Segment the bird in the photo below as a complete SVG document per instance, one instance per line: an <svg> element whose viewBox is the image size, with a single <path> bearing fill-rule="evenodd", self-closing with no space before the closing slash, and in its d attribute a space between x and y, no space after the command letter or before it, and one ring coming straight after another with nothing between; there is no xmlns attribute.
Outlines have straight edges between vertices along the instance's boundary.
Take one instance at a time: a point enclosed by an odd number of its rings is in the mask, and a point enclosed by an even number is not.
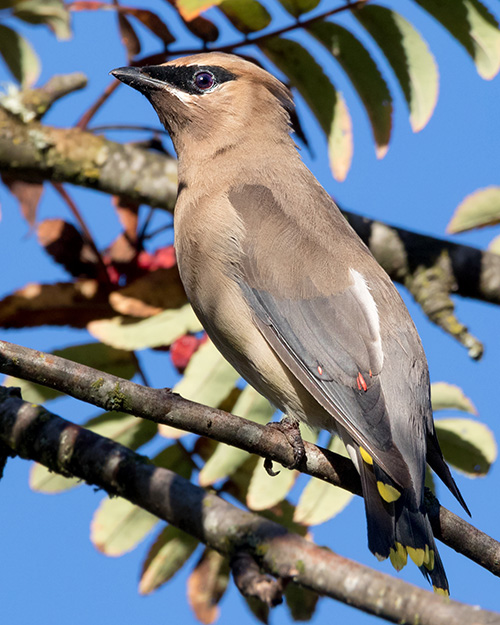
<svg viewBox="0 0 500 625"><path fill-rule="evenodd" d="M213 343L242 377L293 422L340 435L360 476L367 520L368 547L380 561L388 558L398 572L411 558L438 594L449 595L448 581L433 535L424 498L426 463L433 469L468 513L468 508L442 455L433 422L428 366L419 335L407 309L393 283L303 161L292 136L293 97L288 87L259 65L235 55L219 52L206 52L150 66L117 68L109 73L147 97L170 136L178 158L178 193L174 213L175 247L179 271L189 301Z"/></svg>

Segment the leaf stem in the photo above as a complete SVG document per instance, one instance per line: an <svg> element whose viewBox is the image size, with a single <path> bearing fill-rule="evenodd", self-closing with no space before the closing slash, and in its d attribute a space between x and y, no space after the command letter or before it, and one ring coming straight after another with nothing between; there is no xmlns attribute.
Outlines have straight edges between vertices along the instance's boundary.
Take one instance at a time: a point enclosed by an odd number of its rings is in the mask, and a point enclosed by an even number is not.
<svg viewBox="0 0 500 625"><path fill-rule="evenodd" d="M62 184L57 182L51 182L52 185L66 203L70 211L77 221L88 244L89 244L96 255L98 264L103 277L110 287L111 283L106 266L104 262L101 254L97 247L91 234L77 206Z"/></svg>

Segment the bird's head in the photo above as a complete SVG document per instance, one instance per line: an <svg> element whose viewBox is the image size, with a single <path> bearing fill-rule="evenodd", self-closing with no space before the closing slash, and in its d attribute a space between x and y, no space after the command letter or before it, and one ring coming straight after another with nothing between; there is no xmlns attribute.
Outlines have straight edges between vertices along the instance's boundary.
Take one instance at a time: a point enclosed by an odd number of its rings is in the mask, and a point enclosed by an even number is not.
<svg viewBox="0 0 500 625"><path fill-rule="evenodd" d="M290 92L280 81L255 64L234 55L213 52L176 59L160 65L137 67L121 67L110 72L114 77L144 94L150 101L172 138L178 153L182 152L187 142L199 146L208 141L225 142L228 136L233 141L245 136L250 127L261 132L270 132L269 124L288 130L293 103Z"/></svg>

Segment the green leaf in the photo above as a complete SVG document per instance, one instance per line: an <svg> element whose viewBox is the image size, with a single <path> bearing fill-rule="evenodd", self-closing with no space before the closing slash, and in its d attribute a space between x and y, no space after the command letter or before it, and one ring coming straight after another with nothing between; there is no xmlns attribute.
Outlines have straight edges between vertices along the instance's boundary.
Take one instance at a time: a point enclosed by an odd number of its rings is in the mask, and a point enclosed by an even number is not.
<svg viewBox="0 0 500 625"><path fill-rule="evenodd" d="M153 544L144 562L139 587L139 593L143 595L150 594L169 580L178 572L191 556L198 544L198 540L190 535L175 527L169 525L161 532Z"/></svg>
<svg viewBox="0 0 500 625"><path fill-rule="evenodd" d="M240 376L234 369L223 357L211 341L207 341L193 355L180 382L172 390L185 398L208 406L217 407L231 392Z"/></svg>
<svg viewBox="0 0 500 625"><path fill-rule="evenodd" d="M218 481L232 474L246 461L250 454L244 451L225 444L220 443L217 447L214 453L203 467L199 475L199 481L200 485L205 486L211 485ZM256 423L265 424L269 422L275 411L267 399L263 397L254 389L250 386L246 386L233 408L232 412L236 415L250 420Z"/></svg>
<svg viewBox="0 0 500 625"><path fill-rule="evenodd" d="M4 25L0 24L0 53L12 74L24 87L32 85L38 78L40 71L40 63L37 55L29 42L17 32Z"/></svg>
<svg viewBox="0 0 500 625"><path fill-rule="evenodd" d="M175 5L180 14L185 20L190 21L198 17L200 13L212 7L220 4L223 0L176 0Z"/></svg>
<svg viewBox="0 0 500 625"><path fill-rule="evenodd" d="M264 468L264 459L260 458L256 466L250 481L246 502L248 507L253 510L264 510L272 507L284 500L290 490L293 486L298 476L298 472L294 470L290 470L280 466L278 475L271 477Z"/></svg>
<svg viewBox="0 0 500 625"><path fill-rule="evenodd" d="M306 536L308 532L308 528L305 525L294 522L295 506L287 500L283 500L271 508L260 511L260 516L271 520L285 527L292 532L302 536Z"/></svg>
<svg viewBox="0 0 500 625"><path fill-rule="evenodd" d="M137 370L137 365L133 354L125 350L116 349L107 345L95 342L72 346L59 350L53 350L53 354L88 366L122 378L130 379L134 376Z"/></svg>
<svg viewBox="0 0 500 625"><path fill-rule="evenodd" d="M439 382L431 384L431 398L433 411L448 409L456 409L473 414L477 414L477 411L471 400L465 395L460 387L443 382Z"/></svg>
<svg viewBox="0 0 500 625"><path fill-rule="evenodd" d="M294 621L310 621L314 615L319 596L315 591L305 588L293 582L291 582L286 585L285 592L285 600L290 612L291 616Z"/></svg>
<svg viewBox="0 0 500 625"><path fill-rule="evenodd" d="M97 549L109 556L120 556L134 549L149 533L159 521L158 517L120 497L104 499L94 514L91 526L91 540Z"/></svg>
<svg viewBox="0 0 500 625"><path fill-rule="evenodd" d="M86 428L100 435L111 439L133 450L137 449L152 439L157 434L157 426L155 423L120 412L107 412L89 420L85 425Z"/></svg>
<svg viewBox="0 0 500 625"><path fill-rule="evenodd" d="M22 396L24 400L34 404L43 404L44 402L52 400L63 395L61 392L24 380L10 376L8 376L3 380L3 385L7 387L16 387L20 388Z"/></svg>
<svg viewBox="0 0 500 625"><path fill-rule="evenodd" d="M492 79L498 72L500 68L500 33L498 29L498 23L495 18L482 3L477 0L431 0L416 0L417 3L443 25L456 40L462 45L473 60L479 75L485 79Z"/></svg>
<svg viewBox="0 0 500 625"><path fill-rule="evenodd" d="M62 0L25 0L16 3L13 13L15 17L32 24L46 24L54 33L58 39L66 40L71 37L70 20L69 12Z"/></svg>
<svg viewBox="0 0 500 625"><path fill-rule="evenodd" d="M146 319L136 322L122 317L118 317L90 322L87 327L91 335L106 344L118 348L130 350L138 350L169 345L178 338L186 333L201 331L202 327L190 305L186 304L179 309L166 310Z"/></svg>
<svg viewBox="0 0 500 625"><path fill-rule="evenodd" d="M345 490L313 477L309 481L302 494L297 505L294 516L294 522L301 523L309 526L322 523L333 517L344 509L352 499L353 495ZM343 456L348 457L345 447L339 437L334 436L328 448L333 452L342 454Z"/></svg>
<svg viewBox="0 0 500 625"><path fill-rule="evenodd" d="M310 25L307 30L322 43L339 63L349 77L364 105L370 121L377 148L376 147L377 158L383 158L387 151L391 133L392 121L392 99L389 89L376 64L369 53L360 41L350 32L341 26L332 22L322 21Z"/></svg>
<svg viewBox="0 0 500 625"><path fill-rule="evenodd" d="M265 7L255 0L223 0L218 5L223 12L236 29L245 34L261 30L268 26L271 21L271 17Z"/></svg>
<svg viewBox="0 0 500 625"><path fill-rule="evenodd" d="M262 50L269 58L289 79L292 86L296 87L317 119L327 137L329 149L330 164L334 177L338 180L344 180L349 170L352 159L353 148L352 133L352 125L348 110L343 98L340 93L336 91L333 85L311 54L298 43L294 41L277 37L272 37L264 41L260 46Z"/></svg>
<svg viewBox="0 0 500 625"><path fill-rule="evenodd" d="M66 491L78 486L82 483L81 479L74 477L65 477L55 472L51 472L48 468L43 465L37 463L33 463L29 476L29 486L33 491L48 494L58 494Z"/></svg>
<svg viewBox="0 0 500 625"><path fill-rule="evenodd" d="M465 198L456 209L454 214L447 227L447 232L452 233L456 233L487 226L495 225L500 223L500 187L492 186L474 192Z"/></svg>
<svg viewBox="0 0 500 625"><path fill-rule="evenodd" d="M100 343L87 343L80 345L72 346L59 350L54 350L52 354L123 378L130 379L136 374L137 366L134 357L130 352L116 349ZM33 403L40 404L65 394L55 390L30 382L9 376L4 380L3 385L9 387L15 386L20 388L24 400Z"/></svg>
<svg viewBox="0 0 500 625"><path fill-rule="evenodd" d="M84 426L94 432L118 442L134 450L138 448L153 438L157 431L157 427L154 423L119 412L108 412L89 420ZM49 471L45 466L36 463L31 467L29 482L31 488L35 491L47 494L54 494L66 491L80 484L81 480L77 478L67 478L57 473Z"/></svg>
<svg viewBox="0 0 500 625"><path fill-rule="evenodd" d="M439 419L435 421L436 431L443 454L446 460L458 470L464 473L469 477L476 477L486 475L497 456L497 447L493 433L488 427L481 423L470 419L456 418L454 419Z"/></svg>
<svg viewBox="0 0 500 625"><path fill-rule="evenodd" d="M488 251L492 253L499 254L500 254L500 235L498 236L497 236L489 243L488 247Z"/></svg>
<svg viewBox="0 0 500 625"><path fill-rule="evenodd" d="M417 132L425 126L431 117L437 102L439 85L439 78L437 64L426 42L415 28L406 20L396 12L381 6L371 5L366 5L362 8L352 13L372 37L381 49L393 71L401 87L410 111L410 121L413 131Z"/></svg>
<svg viewBox="0 0 500 625"><path fill-rule="evenodd" d="M429 466L427 464L426 468L425 479L425 487L429 488L432 492L432 493L436 494L436 487L434 477L432 472Z"/></svg>
<svg viewBox="0 0 500 625"><path fill-rule="evenodd" d="M292 15L297 18L304 13L308 12L315 8L319 3L320 0L279 0L280 4Z"/></svg>
<svg viewBox="0 0 500 625"><path fill-rule="evenodd" d="M249 609L255 618L259 621L265 625L268 625L269 621L269 614L270 610L269 606L260 599L256 597L248 596L243 596L244 599Z"/></svg>
<svg viewBox="0 0 500 625"><path fill-rule="evenodd" d="M135 548L160 520L154 515L120 497L105 498L94 514L91 526L91 540L100 551L110 556L119 556ZM155 465L168 469L189 480L192 470L193 464L189 456L179 444L173 444L161 451L152 461Z"/></svg>
<svg viewBox="0 0 500 625"><path fill-rule="evenodd" d="M179 443L174 443L163 450L153 459L153 463L157 466L173 471L178 475L186 479L190 479L194 465L189 453Z"/></svg>

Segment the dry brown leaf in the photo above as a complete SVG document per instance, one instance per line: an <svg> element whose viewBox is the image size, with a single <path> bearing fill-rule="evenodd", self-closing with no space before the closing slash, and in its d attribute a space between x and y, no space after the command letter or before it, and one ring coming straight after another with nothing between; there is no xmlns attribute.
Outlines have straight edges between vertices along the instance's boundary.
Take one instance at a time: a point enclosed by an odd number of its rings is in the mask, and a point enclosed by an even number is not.
<svg viewBox="0 0 500 625"><path fill-rule="evenodd" d="M43 192L43 183L39 182L29 182L17 179L12 177L7 174L3 173L1 177L4 183L18 200L22 214L28 223L32 228L36 220L37 208Z"/></svg>
<svg viewBox="0 0 500 625"><path fill-rule="evenodd" d="M100 287L98 282L94 280L82 280L75 283L30 284L0 300L0 327L9 328L36 327L44 325L59 326L66 325L77 328L84 328L92 320L115 317L116 313L111 307L108 300L108 293Z"/></svg>
<svg viewBox="0 0 500 625"><path fill-rule="evenodd" d="M97 260L96 255L92 247L86 243L81 233L71 224L61 219L54 218L42 221L37 228L37 235L40 245L43 246L55 261L65 267L68 272L75 277L82 276L93 278L97 276Z"/></svg>
<svg viewBox="0 0 500 625"><path fill-rule="evenodd" d="M118 196L112 196L112 203L116 211L121 224L124 228L124 232L131 242L135 242L137 239L138 215L139 209L139 204L125 199Z"/></svg>
<svg viewBox="0 0 500 625"><path fill-rule="evenodd" d="M122 12L118 12L118 19L121 41L127 52L127 56L129 61L139 54L141 51L141 44L134 28L126 16Z"/></svg>
<svg viewBox="0 0 500 625"><path fill-rule="evenodd" d="M133 314L125 311L135 310L134 316L147 317L162 310L178 308L185 304L187 300L180 278L177 267L175 266L168 269L158 269L139 278L120 290L113 293L110 299L110 304L121 314ZM141 309L144 314L137 314ZM149 312L154 309L154 313Z"/></svg>
<svg viewBox="0 0 500 625"><path fill-rule="evenodd" d="M109 297L109 301L114 310L120 314L126 316L131 316L141 318L148 318L162 312L162 308L151 306L136 298L123 296L120 292L112 292Z"/></svg>
<svg viewBox="0 0 500 625"><path fill-rule="evenodd" d="M219 614L218 604L226 589L229 579L229 566L227 560L217 552L207 548L204 552L190 576L187 583L187 591L188 599L197 619L205 625L209 625L215 621Z"/></svg>
<svg viewBox="0 0 500 625"><path fill-rule="evenodd" d="M121 265L129 265L138 255L137 247L129 238L125 233L121 233L114 241L108 249L106 253L106 259L113 263Z"/></svg>
<svg viewBox="0 0 500 625"><path fill-rule="evenodd" d="M158 424L158 433L165 438L173 440L178 440L189 433L183 430L164 424Z"/></svg>
<svg viewBox="0 0 500 625"><path fill-rule="evenodd" d="M113 8L106 2L91 0L80 0L71 3L68 8L72 11L99 10L107 10L114 8L122 15L132 15L154 34L162 40L166 44L172 43L175 39L164 22L156 14L149 10L126 6L118 6L116 2Z"/></svg>

